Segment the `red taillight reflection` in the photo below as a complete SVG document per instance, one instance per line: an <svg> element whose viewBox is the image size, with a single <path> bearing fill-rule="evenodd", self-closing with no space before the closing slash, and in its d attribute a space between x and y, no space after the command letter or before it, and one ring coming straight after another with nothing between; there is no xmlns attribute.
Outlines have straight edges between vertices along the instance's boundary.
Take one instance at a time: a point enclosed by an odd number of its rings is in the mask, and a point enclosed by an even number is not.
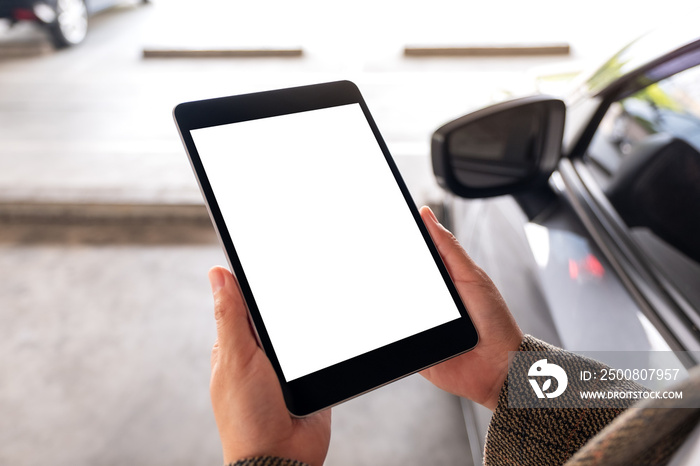
<svg viewBox="0 0 700 466"><path fill-rule="evenodd" d="M13 18L16 20L36 20L37 17L32 10L23 8L17 8L13 10Z"/></svg>
<svg viewBox="0 0 700 466"><path fill-rule="evenodd" d="M589 254L581 261L576 261L572 259L569 260L569 274L571 279L574 280L578 279L581 274L585 272L597 278L601 278L604 276L605 272L604 268L598 259L593 254Z"/></svg>
<svg viewBox="0 0 700 466"><path fill-rule="evenodd" d="M569 263L569 274L571 278L571 279L575 280L578 278L579 274L579 268L577 262L570 258Z"/></svg>
<svg viewBox="0 0 700 466"><path fill-rule="evenodd" d="M586 270L590 272L593 275L597 277L603 277L605 272L603 267L596 257L589 253L585 259L585 264Z"/></svg>

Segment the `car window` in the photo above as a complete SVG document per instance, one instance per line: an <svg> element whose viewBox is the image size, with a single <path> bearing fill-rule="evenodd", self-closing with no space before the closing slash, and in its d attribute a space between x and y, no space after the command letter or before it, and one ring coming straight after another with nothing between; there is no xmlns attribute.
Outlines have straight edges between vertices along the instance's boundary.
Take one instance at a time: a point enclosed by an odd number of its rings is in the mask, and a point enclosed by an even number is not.
<svg viewBox="0 0 700 466"><path fill-rule="evenodd" d="M612 176L618 169L622 160L632 152L634 147L652 135L662 133L672 135L685 140L700 151L700 66L696 66L657 83L651 85L626 98L613 103L601 123L588 152L588 158L603 171L597 175ZM603 177L603 182L608 181Z"/></svg>
<svg viewBox="0 0 700 466"><path fill-rule="evenodd" d="M652 84L631 95L612 103L593 138L585 157L585 162L615 209L626 223L639 246L667 277L671 279L696 307L700 308L700 291L696 285L700 280L700 143L700 66L696 66Z"/></svg>

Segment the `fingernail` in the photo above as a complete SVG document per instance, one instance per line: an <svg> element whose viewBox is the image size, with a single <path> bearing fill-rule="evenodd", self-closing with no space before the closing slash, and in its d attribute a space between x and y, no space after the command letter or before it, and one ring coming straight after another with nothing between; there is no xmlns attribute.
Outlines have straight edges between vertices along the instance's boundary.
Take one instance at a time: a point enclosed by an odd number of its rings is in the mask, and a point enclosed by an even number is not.
<svg viewBox="0 0 700 466"><path fill-rule="evenodd" d="M437 218L433 212L430 208L426 206L425 208L429 214L430 218L437 224L439 224L439 222Z"/></svg>
<svg viewBox="0 0 700 466"><path fill-rule="evenodd" d="M225 277L222 271L218 268L214 268L209 271L208 277L209 275L210 285L211 283L212 294L216 294L225 284Z"/></svg>

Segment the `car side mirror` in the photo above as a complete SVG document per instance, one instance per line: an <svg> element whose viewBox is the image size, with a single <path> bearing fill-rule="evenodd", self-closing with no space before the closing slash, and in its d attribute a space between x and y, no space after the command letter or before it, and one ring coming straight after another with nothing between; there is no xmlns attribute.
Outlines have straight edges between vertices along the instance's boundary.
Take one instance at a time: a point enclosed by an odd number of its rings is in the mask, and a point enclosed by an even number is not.
<svg viewBox="0 0 700 466"><path fill-rule="evenodd" d="M545 183L555 168L560 158L565 116L565 104L560 100L544 96L533 96L500 103L469 114L444 125L433 133L431 150L433 170L438 182L442 187L459 196L469 198L478 198L510 194Z"/></svg>

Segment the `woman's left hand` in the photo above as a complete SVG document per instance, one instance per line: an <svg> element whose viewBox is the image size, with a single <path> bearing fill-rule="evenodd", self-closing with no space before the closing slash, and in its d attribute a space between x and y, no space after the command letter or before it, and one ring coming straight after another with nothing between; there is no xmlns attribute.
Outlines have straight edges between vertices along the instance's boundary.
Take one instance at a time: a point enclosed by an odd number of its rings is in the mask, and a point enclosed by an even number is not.
<svg viewBox="0 0 700 466"><path fill-rule="evenodd" d="M217 340L212 350L210 391L214 413L223 447L224 464L229 464L241 459L259 456L274 456L302 461L310 465L322 465L326 456L330 440L331 414L329 410L301 419L292 417L287 410L279 383L270 361L258 345L249 322L247 311L235 279L229 271L219 266L210 270L209 275L215 302L215 314L217 329Z"/></svg>

